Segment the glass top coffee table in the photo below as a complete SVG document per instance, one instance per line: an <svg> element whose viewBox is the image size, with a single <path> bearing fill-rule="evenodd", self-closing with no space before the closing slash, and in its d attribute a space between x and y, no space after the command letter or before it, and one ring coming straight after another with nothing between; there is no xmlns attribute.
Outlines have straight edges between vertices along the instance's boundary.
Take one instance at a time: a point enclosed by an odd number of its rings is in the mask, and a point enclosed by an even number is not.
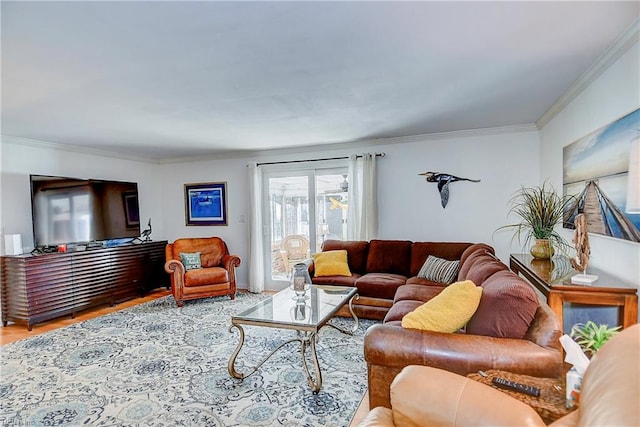
<svg viewBox="0 0 640 427"><path fill-rule="evenodd" d="M298 297L289 287L271 296L252 307L232 317L230 331L234 328L238 329L240 336L239 342L228 363L228 371L233 378L242 379L251 375L259 369L273 354L286 345L293 342L299 342L303 368L307 376L308 383L314 393L318 393L322 385L322 377L315 346L319 330L326 325L330 326L344 333L351 335L358 329L359 323L352 306L353 300L358 299L357 288L351 287L311 285L303 298ZM242 325L248 325L293 330L297 332L296 337L282 343L270 353L248 372L244 374L235 370L235 362L244 344L244 330ZM346 330L330 323L330 319L347 303L355 323L351 330ZM315 380L308 367L305 354L308 347L315 371Z"/></svg>

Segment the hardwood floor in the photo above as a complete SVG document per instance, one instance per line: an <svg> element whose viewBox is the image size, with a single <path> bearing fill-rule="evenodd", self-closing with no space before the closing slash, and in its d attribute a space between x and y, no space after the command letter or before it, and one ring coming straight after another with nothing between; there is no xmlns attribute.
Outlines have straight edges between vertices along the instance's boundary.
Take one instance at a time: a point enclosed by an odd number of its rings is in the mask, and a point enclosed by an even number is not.
<svg viewBox="0 0 640 427"><path fill-rule="evenodd" d="M8 344L24 338L32 337L46 332L110 313L114 312L160 298L172 293L162 287L151 292L145 296L121 303L111 307L107 305L93 308L79 313L73 318L67 316L34 325L30 332L25 325L13 324L0 328L0 345ZM356 412L349 427L355 427L365 417L369 410L368 401L368 393L365 393L361 403Z"/></svg>

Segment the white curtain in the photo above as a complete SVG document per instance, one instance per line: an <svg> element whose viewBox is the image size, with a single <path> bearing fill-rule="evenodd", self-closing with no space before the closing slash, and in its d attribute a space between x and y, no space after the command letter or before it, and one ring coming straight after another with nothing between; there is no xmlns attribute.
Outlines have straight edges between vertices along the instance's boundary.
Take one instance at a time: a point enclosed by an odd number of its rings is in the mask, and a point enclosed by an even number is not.
<svg viewBox="0 0 640 427"><path fill-rule="evenodd" d="M249 292L259 293L264 290L263 228L262 219L262 176L260 168L255 162L248 166L249 174L249 190L250 194L249 209L250 226L249 241L249 258L247 264L249 275Z"/></svg>
<svg viewBox="0 0 640 427"><path fill-rule="evenodd" d="M349 158L349 165L348 170L349 182L348 197L349 203L347 229L347 234L348 240L370 240L377 237L378 217L377 184L376 157L375 153L365 153L361 155L351 155Z"/></svg>

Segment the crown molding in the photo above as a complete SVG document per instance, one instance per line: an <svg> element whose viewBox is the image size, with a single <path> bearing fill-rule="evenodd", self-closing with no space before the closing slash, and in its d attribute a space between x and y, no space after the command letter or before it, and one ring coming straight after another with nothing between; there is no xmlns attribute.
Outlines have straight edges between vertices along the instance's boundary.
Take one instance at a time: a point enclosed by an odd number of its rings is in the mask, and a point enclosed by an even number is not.
<svg viewBox="0 0 640 427"><path fill-rule="evenodd" d="M533 122L528 124L513 125L494 127L482 128L454 131L417 135L405 137L383 139L370 141L376 145L415 142L421 142L431 140L438 140L460 138L482 136L487 136L514 133L530 132L539 130Z"/></svg>
<svg viewBox="0 0 640 427"><path fill-rule="evenodd" d="M545 113L540 117L536 123L538 129L542 129L577 97L581 93L600 76L633 46L640 41L640 18L636 18L633 24L613 43L600 56L569 88L563 95L559 97Z"/></svg>
<svg viewBox="0 0 640 427"><path fill-rule="evenodd" d="M107 157L153 164L171 164L218 160L261 158L265 157L312 153L327 150L354 150L373 146L420 142L479 136L538 131L536 124L527 124L453 131L397 137L369 139L321 144L310 146L303 146L265 150L253 150L241 151L237 150L213 153L209 155L205 155L159 159L136 156L125 153L90 148L58 143L4 135L0 135L0 141L4 143L83 154Z"/></svg>
<svg viewBox="0 0 640 427"><path fill-rule="evenodd" d="M353 150L376 146L419 142L481 136L528 132L538 132L538 127L533 123L526 124L443 132L428 134L422 134L398 137L369 139L321 144L309 146L303 146L266 150L234 151L212 154L208 156L195 156L163 159L156 162L162 164L182 163L215 160L247 158L259 158L297 154L305 154L329 150Z"/></svg>
<svg viewBox="0 0 640 427"><path fill-rule="evenodd" d="M50 149L60 151L107 157L146 163L159 163L154 159L141 157L119 152L91 148L58 143L4 135L0 135L0 142L16 145L45 149Z"/></svg>

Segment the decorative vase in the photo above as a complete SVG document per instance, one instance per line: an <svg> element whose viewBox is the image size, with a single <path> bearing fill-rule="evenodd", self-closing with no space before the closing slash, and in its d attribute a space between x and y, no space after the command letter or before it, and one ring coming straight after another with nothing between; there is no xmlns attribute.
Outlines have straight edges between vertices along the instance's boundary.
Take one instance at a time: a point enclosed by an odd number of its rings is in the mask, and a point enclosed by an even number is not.
<svg viewBox="0 0 640 427"><path fill-rule="evenodd" d="M299 300L304 300L309 297L305 295L311 284L311 280L310 276L308 272L308 266L303 263L298 263L293 266L292 271L290 277L290 285L291 289L295 292L296 296L294 299Z"/></svg>
<svg viewBox="0 0 640 427"><path fill-rule="evenodd" d="M550 243L548 239L536 239L535 244L531 247L530 252L534 258L541 259L549 259L554 255L554 250Z"/></svg>

